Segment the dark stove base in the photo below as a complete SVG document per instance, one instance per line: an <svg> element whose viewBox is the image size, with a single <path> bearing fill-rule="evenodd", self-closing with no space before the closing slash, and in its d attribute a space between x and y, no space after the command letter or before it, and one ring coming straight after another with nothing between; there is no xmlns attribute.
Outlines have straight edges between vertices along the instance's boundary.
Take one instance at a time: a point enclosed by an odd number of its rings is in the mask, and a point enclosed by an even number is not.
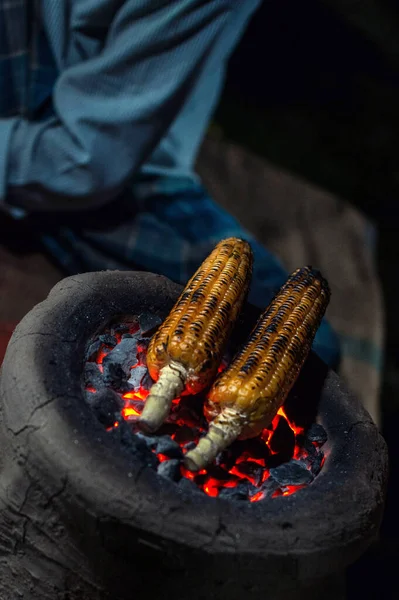
<svg viewBox="0 0 399 600"><path fill-rule="evenodd" d="M327 432L326 461L321 473L311 485L291 496L242 505L182 490L128 454L110 437L83 400L82 375L87 341L117 313L137 313L138 309L165 317L181 289L162 277L142 274L110 272L71 277L58 284L47 299L28 314L16 329L5 355L0 383L0 600L125 600L169 597L178 600L246 600L343 599L342 572L357 559L377 536L384 503L387 468L387 448L368 414L347 392L336 375L312 357L304 382L308 402L317 395L317 418Z"/></svg>

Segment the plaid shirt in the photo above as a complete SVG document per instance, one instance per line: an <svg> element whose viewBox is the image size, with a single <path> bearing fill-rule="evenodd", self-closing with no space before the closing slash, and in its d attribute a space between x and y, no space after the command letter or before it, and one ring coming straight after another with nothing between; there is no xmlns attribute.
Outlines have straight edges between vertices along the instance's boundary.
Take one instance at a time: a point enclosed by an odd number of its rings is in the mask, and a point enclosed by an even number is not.
<svg viewBox="0 0 399 600"><path fill-rule="evenodd" d="M161 273L183 284L219 240L233 235L250 240L256 257L250 301L263 308L287 276L278 260L254 240L237 221L211 200L193 172L195 157L221 89L226 61L260 0L217 0L208 4L198 0L81 0L67 3L62 0L0 0L0 207L26 219L54 258L70 274L89 270L137 268ZM316 350L330 365L337 362L337 340L327 323L323 323L316 341Z"/></svg>

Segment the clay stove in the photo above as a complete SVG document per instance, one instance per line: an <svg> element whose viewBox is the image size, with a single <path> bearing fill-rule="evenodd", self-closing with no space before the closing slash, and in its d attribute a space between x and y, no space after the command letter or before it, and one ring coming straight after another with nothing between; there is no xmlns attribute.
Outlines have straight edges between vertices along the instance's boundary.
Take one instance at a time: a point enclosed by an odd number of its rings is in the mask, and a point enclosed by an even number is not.
<svg viewBox="0 0 399 600"><path fill-rule="evenodd" d="M57 285L46 300L30 312L16 329L8 348L1 373L0 476L0 596L11 600L23 598L83 600L157 597L196 598L315 598L342 597L340 574L375 540L381 519L387 471L386 446L368 414L316 357L311 355L287 403L268 429L256 440L235 443L213 466L195 476L183 468L180 459L206 428L201 411L201 397L176 400L170 417L157 436L145 437L135 431L135 418L140 412L150 383L145 366L146 343L179 295L182 288L159 276L139 273L104 272L68 278ZM231 344L230 352L245 339L258 313L248 306Z"/></svg>

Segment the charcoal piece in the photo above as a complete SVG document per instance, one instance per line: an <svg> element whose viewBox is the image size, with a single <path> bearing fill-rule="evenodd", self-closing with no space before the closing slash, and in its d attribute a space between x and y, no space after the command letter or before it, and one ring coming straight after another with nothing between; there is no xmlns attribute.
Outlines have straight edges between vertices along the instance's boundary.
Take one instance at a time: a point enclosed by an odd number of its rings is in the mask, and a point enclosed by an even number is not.
<svg viewBox="0 0 399 600"><path fill-rule="evenodd" d="M196 446L196 442L194 441L190 441L192 442L185 443L183 447L186 452L187 452L195 448Z"/></svg>
<svg viewBox="0 0 399 600"><path fill-rule="evenodd" d="M311 442L315 442L319 444L319 445L323 445L327 440L327 434L323 426L317 423L313 423L306 433L306 438Z"/></svg>
<svg viewBox="0 0 399 600"><path fill-rule="evenodd" d="M184 492L188 494L197 493L203 494L204 493L194 482L190 480L185 477L182 477L178 483L178 488Z"/></svg>
<svg viewBox="0 0 399 600"><path fill-rule="evenodd" d="M311 457L312 457L316 456L317 452L317 448L313 445L311 441L307 439L306 438L303 442L303 448L307 454Z"/></svg>
<svg viewBox="0 0 399 600"><path fill-rule="evenodd" d="M132 334L136 334L139 330L139 325L138 320L136 317L134 320L127 322L120 323L116 324L112 327L111 332L113 335L118 334L122 336L127 333Z"/></svg>
<svg viewBox="0 0 399 600"><path fill-rule="evenodd" d="M156 315L147 313L144 313L139 316L139 322L141 333L143 336L147 334L151 333L162 323L162 319Z"/></svg>
<svg viewBox="0 0 399 600"><path fill-rule="evenodd" d="M158 444L159 438L158 436L154 436L146 435L140 432L136 432L138 433L134 433L135 437L139 439L141 443L143 443L151 450L155 450Z"/></svg>
<svg viewBox="0 0 399 600"><path fill-rule="evenodd" d="M144 375L141 381L141 387L145 390L149 390L153 384L153 381L148 371L144 374Z"/></svg>
<svg viewBox="0 0 399 600"><path fill-rule="evenodd" d="M129 327L127 324L123 323L121 323L114 325L111 329L111 333L112 335L119 334L119 335L130 332L129 331Z"/></svg>
<svg viewBox="0 0 399 600"><path fill-rule="evenodd" d="M89 361L94 361L96 358L102 346L102 343L100 339L97 339L89 345L87 350L86 353L86 360Z"/></svg>
<svg viewBox="0 0 399 600"><path fill-rule="evenodd" d="M99 421L106 427L111 427L116 420L116 416L123 406L123 401L117 393L110 389L104 388L93 395L94 397L91 403L91 407Z"/></svg>
<svg viewBox="0 0 399 600"><path fill-rule="evenodd" d="M269 445L270 449L274 452L280 455L285 460L289 460L293 453L295 445L295 436L293 432L284 418L280 418L276 429L272 435Z"/></svg>
<svg viewBox="0 0 399 600"><path fill-rule="evenodd" d="M313 475L307 468L305 462L295 460L294 459L275 468L270 468L270 476L281 486L294 485L292 486L307 484L313 480Z"/></svg>
<svg viewBox="0 0 399 600"><path fill-rule="evenodd" d="M108 434L118 442L119 442L123 450L133 457L140 461L144 465L156 470L159 462L156 456L137 435L133 434L127 423L122 421L118 427L112 429Z"/></svg>
<svg viewBox="0 0 399 600"><path fill-rule="evenodd" d="M117 342L117 340L113 335L109 334L104 334L99 336L99 339L104 345L113 347L116 346Z"/></svg>
<svg viewBox="0 0 399 600"><path fill-rule="evenodd" d="M198 431L189 427L185 425L181 426L176 432L174 439L179 444L184 444L195 440L198 435Z"/></svg>
<svg viewBox="0 0 399 600"><path fill-rule="evenodd" d="M165 477L173 481L178 482L181 478L180 466L181 462L177 459L170 459L172 460L167 460L160 463L157 469L158 475Z"/></svg>
<svg viewBox="0 0 399 600"><path fill-rule="evenodd" d="M101 372L98 365L94 362L87 362L85 366L84 372L84 376L85 386L93 388L97 391L101 390L105 386L102 373Z"/></svg>
<svg viewBox="0 0 399 600"><path fill-rule="evenodd" d="M178 443L169 437L170 436L165 435L158 438L158 442L156 446L156 454L163 454L171 458L180 459L182 456L182 451Z"/></svg>
<svg viewBox="0 0 399 600"><path fill-rule="evenodd" d="M116 389L120 389L123 384L126 384L130 376L130 371L131 367L137 364L136 350L137 346L137 340L134 338L127 338L122 340L116 347L112 349L109 353L103 360L103 375L105 383Z"/></svg>
<svg viewBox="0 0 399 600"><path fill-rule="evenodd" d="M141 382L143 378L147 372L147 368L143 366L137 366L132 368L130 372L130 376L127 382L130 390L137 392L141 387Z"/></svg>
<svg viewBox="0 0 399 600"><path fill-rule="evenodd" d="M264 441L259 437L248 439L241 442L243 450L249 454L253 458L262 458L267 460L270 454L270 450Z"/></svg>
<svg viewBox="0 0 399 600"><path fill-rule="evenodd" d="M309 460L310 467L312 472L313 476L317 476L319 473L321 469L324 457L324 453L320 450L320 451L316 453L316 455Z"/></svg>
<svg viewBox="0 0 399 600"><path fill-rule="evenodd" d="M264 472L264 468L256 463L249 461L236 464L235 469L241 474L247 477L249 481L257 486L261 483L263 474Z"/></svg>
<svg viewBox="0 0 399 600"><path fill-rule="evenodd" d="M218 497L222 499L225 499L233 501L240 501L248 499L249 491L249 486L248 482L239 482L236 487L230 488L225 487L220 490ZM253 495L253 490L251 490L251 495Z"/></svg>
<svg viewBox="0 0 399 600"><path fill-rule="evenodd" d="M279 484L271 477L269 477L260 487L257 491L259 491L263 493L264 494L264 498L268 498L272 497L272 494L279 489Z"/></svg>

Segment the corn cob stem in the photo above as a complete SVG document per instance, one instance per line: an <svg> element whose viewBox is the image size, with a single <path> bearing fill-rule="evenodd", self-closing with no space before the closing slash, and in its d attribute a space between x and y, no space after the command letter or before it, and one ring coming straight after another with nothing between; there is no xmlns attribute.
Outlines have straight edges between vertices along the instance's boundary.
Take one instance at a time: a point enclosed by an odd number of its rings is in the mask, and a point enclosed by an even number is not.
<svg viewBox="0 0 399 600"><path fill-rule="evenodd" d="M184 389L187 379L188 373L184 366L173 361L161 369L159 379L151 388L151 394L148 398L140 417L139 425L142 430L149 433L157 430L162 424L168 415L172 405L173 399L179 396Z"/></svg>
<svg viewBox="0 0 399 600"><path fill-rule="evenodd" d="M234 442L240 435L247 421L244 414L231 408L225 408L218 416L215 420L211 422L206 436L200 439L196 447L187 453L184 461L186 468L193 472L198 471L204 468L217 457L218 454Z"/></svg>

